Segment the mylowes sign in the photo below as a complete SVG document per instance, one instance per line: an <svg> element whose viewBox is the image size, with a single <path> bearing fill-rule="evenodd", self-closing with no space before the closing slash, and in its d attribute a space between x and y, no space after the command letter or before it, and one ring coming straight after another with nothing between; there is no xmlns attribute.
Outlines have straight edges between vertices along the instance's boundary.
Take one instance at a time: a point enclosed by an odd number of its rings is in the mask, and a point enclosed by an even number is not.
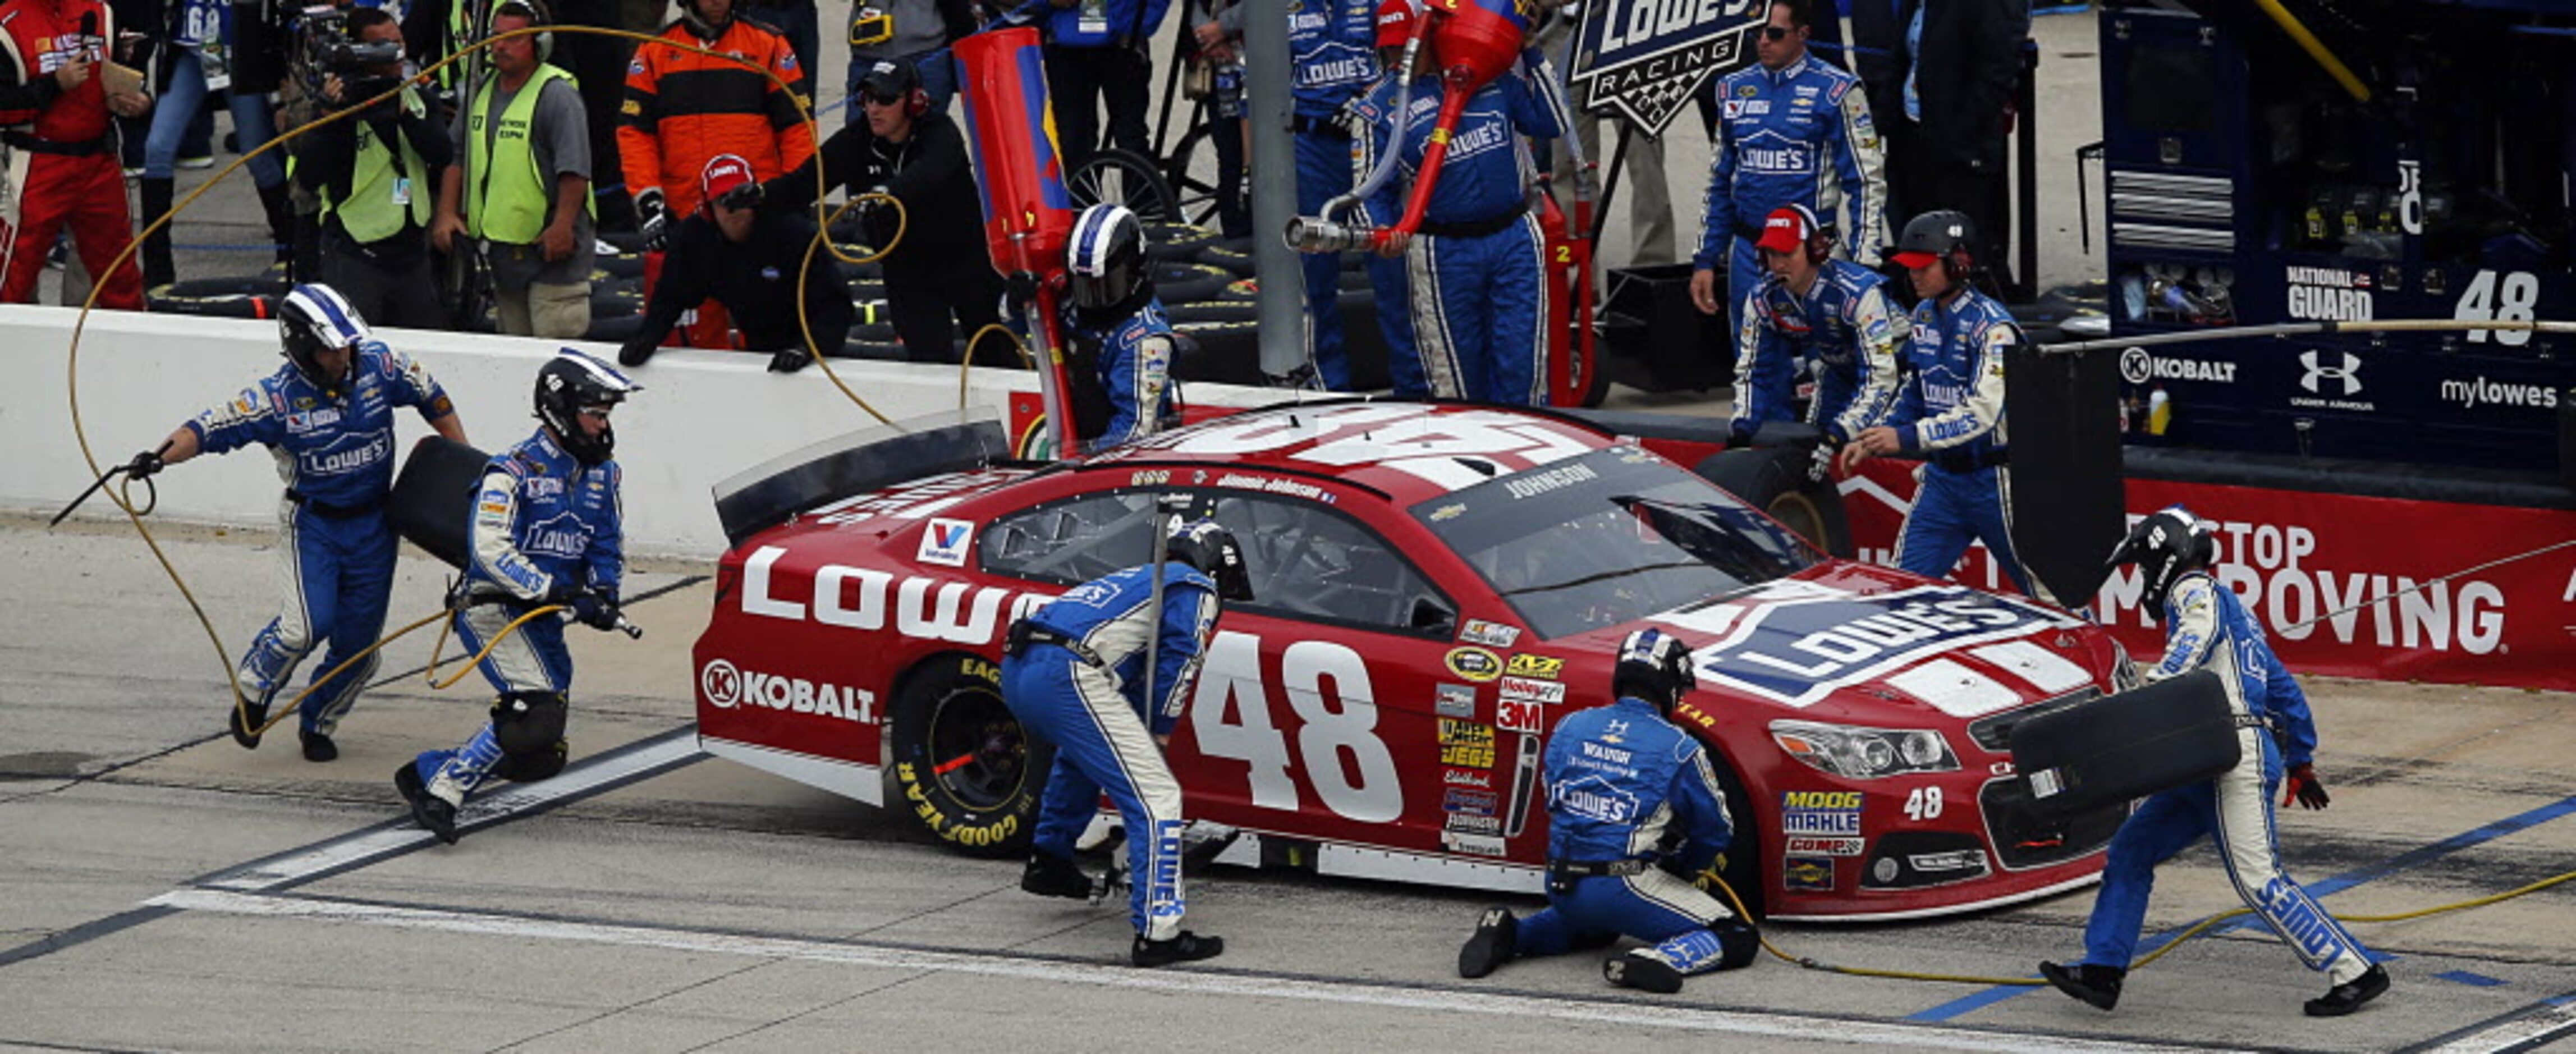
<svg viewBox="0 0 2576 1054"><path fill-rule="evenodd" d="M1768 0L1589 0L1576 40L1568 80L1579 88L1582 108L1594 112L1616 111L1645 134L1659 135L1704 81L1752 63L1755 43L1768 14Z"/></svg>

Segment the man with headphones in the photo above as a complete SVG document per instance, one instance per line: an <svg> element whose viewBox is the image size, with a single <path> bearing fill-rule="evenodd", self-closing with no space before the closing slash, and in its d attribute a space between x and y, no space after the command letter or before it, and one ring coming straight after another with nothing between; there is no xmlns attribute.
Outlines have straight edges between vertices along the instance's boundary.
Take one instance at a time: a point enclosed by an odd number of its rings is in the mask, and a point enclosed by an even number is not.
<svg viewBox="0 0 2576 1054"><path fill-rule="evenodd" d="M1832 258L1833 230L1807 206L1791 204L1772 211L1755 246L1768 271L1740 307L1734 413L1729 423L1729 446L1749 445L1762 423L1797 419L1792 406L1798 364L1804 360L1817 386L1804 419L1822 428L1835 449L1884 416L1897 393L1896 351L1906 342L1908 319L1890 309L1883 276L1848 260Z"/></svg>
<svg viewBox="0 0 2576 1054"><path fill-rule="evenodd" d="M1964 213L1945 210L1925 213L1908 223L1889 257L1906 268L1917 297L1904 358L1908 369L1894 407L1883 423L1863 429L1841 454L1846 471L1872 456L1902 453L1923 457L1916 493L1900 531L1894 562L1902 570L1934 579L1947 577L1973 541L1981 541L2019 589L2039 600L2057 602L2020 563L2010 535L2009 445L2004 402L2006 360L2010 349L2026 338L2001 304L1973 289L1975 227Z"/></svg>
<svg viewBox="0 0 2576 1054"><path fill-rule="evenodd" d="M858 101L867 119L849 123L829 137L812 158L764 186L764 200L773 211L800 212L811 209L817 192L816 164L821 165L823 190L880 191L901 202L901 230L883 269L889 312L910 361L956 363L958 340L997 322L1002 283L982 249L982 211L963 135L953 119L935 108L915 63L882 58L860 75ZM898 236L896 211L885 207L864 207L869 242L880 247Z"/></svg>
<svg viewBox="0 0 2576 1054"><path fill-rule="evenodd" d="M759 211L762 192L746 159L721 154L709 162L700 177L700 211L677 225L641 326L621 347L620 364L641 367L687 310L709 299L725 305L745 351L774 352L767 369L782 373L798 371L812 362L805 335L809 325L815 348L828 355L840 351L852 322L853 306L841 271L831 254L817 251L801 276L803 315L799 314L800 272L817 229L810 219L793 211Z"/></svg>
<svg viewBox="0 0 2576 1054"><path fill-rule="evenodd" d="M441 253L461 251L460 234L481 250L490 270L500 333L577 340L587 331L594 241L587 117L572 75L544 62L552 34L540 33L498 40L485 50L490 62L450 127L452 154L464 163L444 170L429 238ZM535 0L500 0L487 26L490 36L547 26L548 16Z"/></svg>

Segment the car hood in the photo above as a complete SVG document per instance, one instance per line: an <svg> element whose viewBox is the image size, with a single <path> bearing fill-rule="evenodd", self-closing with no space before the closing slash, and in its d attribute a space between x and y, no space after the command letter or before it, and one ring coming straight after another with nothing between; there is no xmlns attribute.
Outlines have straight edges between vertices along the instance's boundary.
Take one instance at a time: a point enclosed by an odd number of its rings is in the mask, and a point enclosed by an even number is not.
<svg viewBox="0 0 2576 1054"><path fill-rule="evenodd" d="M1894 589L1863 591L1880 583L1846 576L1782 579L1729 598L1662 613L1642 622L1674 634L1690 645L1699 689L1826 718L1875 719L1891 704L1917 703L1954 719L1967 720L2096 684L2083 622L2060 611L2024 600L1945 583L1906 584Z"/></svg>

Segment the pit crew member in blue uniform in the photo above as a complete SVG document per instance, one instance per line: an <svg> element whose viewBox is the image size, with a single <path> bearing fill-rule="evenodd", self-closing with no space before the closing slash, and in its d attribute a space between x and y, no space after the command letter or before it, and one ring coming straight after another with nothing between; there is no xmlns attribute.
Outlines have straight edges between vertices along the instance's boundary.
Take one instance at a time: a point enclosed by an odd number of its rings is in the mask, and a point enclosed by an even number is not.
<svg viewBox="0 0 2576 1054"><path fill-rule="evenodd" d="M1534 166L1524 136L1554 138L1571 125L1555 71L1536 50L1525 51L1518 69L1495 77L1472 96L1459 117L1417 236L1395 235L1379 251L1406 260L1417 350L1432 395L1510 405L1544 405L1546 396L1545 241L1527 200ZM1438 75L1417 68L1407 115L1394 115L1401 130L1399 160L1409 180L1428 178L1419 170L1436 124L1442 88Z"/></svg>
<svg viewBox="0 0 2576 1054"><path fill-rule="evenodd" d="M373 654L325 682L319 676L373 645L383 628L399 542L380 504L391 487L395 457L394 408L413 406L438 434L462 443L465 433L449 398L422 365L373 338L366 323L335 290L312 283L291 289L277 309L285 366L226 403L207 410L172 433L161 450L137 454L126 469L136 479L204 453L224 454L255 442L269 447L286 488L278 508L285 593L280 614L254 637L236 674L245 698L228 717L232 734L245 748L255 748L273 698L318 643L330 642L299 709L299 737L305 758L323 763L338 757L332 734L380 663Z"/></svg>
<svg viewBox="0 0 2576 1054"><path fill-rule="evenodd" d="M2147 677L2157 681L2205 668L2216 672L2236 716L2241 755L2239 765L2212 780L2151 795L2124 821L2109 845L2103 881L2085 931L2085 956L2070 965L2042 962L2040 972L2060 991L2103 1010L2114 1008L2143 922L2157 866L2209 834L2240 897L2310 969L2326 973L2331 988L2303 1005L2307 1016L2348 1015L2389 988L2389 974L2280 866L2272 794L2288 774L2283 803L2323 810L2331 799L2312 769L2316 730L2304 694L2268 645L2262 626L2210 572L2215 546L2211 526L2177 505L2143 519L2110 557L2113 565L2136 563L2144 583L2143 603L2165 623L2168 649Z"/></svg>
<svg viewBox="0 0 2576 1054"><path fill-rule="evenodd" d="M1730 446L1748 445L1762 423L1797 419L1792 407L1798 364L1806 361L1816 386L1805 420L1823 428L1835 449L1887 414L1898 388L1897 350L1905 343L1909 320L1889 308L1882 275L1831 255L1832 231L1805 205L1788 205L1773 211L1757 244L1768 272L1741 307L1734 412L1729 424Z"/></svg>
<svg viewBox="0 0 2576 1054"><path fill-rule="evenodd" d="M1375 52L1377 11L1375 0L1306 0L1291 7L1289 34L1297 207L1299 215L1317 216L1325 202L1351 189L1353 139L1341 111L1380 76ZM1306 350L1317 381L1324 390L1347 391L1351 384L1339 307L1339 253L1313 253L1301 257L1307 304Z"/></svg>
<svg viewBox="0 0 2576 1054"><path fill-rule="evenodd" d="M470 555L451 622L462 648L476 654L498 638L478 667L499 694L488 721L459 750L429 750L398 769L394 779L420 825L451 845L457 838L456 813L490 775L526 782L554 776L567 761L565 730L573 671L560 617L538 616L504 635L505 628L540 605L562 605L574 619L601 631L619 627L618 594L623 570L621 470L614 460L610 412L640 386L597 358L566 348L540 368L535 387L536 434L489 460L476 493L470 528Z"/></svg>
<svg viewBox="0 0 2576 1054"><path fill-rule="evenodd" d="M1141 439L1178 420L1178 404L1169 375L1174 349L1173 329L1153 288L1141 221L1123 205L1105 203L1089 206L1077 217L1067 250L1069 292L1065 314L1080 373L1095 375L1107 399L1107 422L1098 435L1087 440L1089 450L1104 450Z"/></svg>
<svg viewBox="0 0 2576 1054"><path fill-rule="evenodd" d="M1351 180L1354 187L1365 181L1383 160L1391 142L1391 123L1384 118L1391 111L1402 77L1401 54L1415 19L1412 0L1388 0L1379 9L1376 33L1381 78L1351 101L1344 115L1352 137ZM1392 397L1399 399L1418 399L1430 396L1414 341L1406 269L1402 260L1372 253L1365 264L1371 288L1374 310L1386 347ZM1401 180L1389 179L1372 195L1361 202L1358 223L1370 227L1390 227L1400 219L1405 206Z"/></svg>
<svg viewBox="0 0 2576 1054"><path fill-rule="evenodd" d="M1728 271L1723 310L1738 311L1764 272L1754 250L1762 219L1779 206L1798 203L1830 221L1839 214L1848 258L1864 266L1875 266L1886 227L1880 140L1872 122L1863 88L1854 75L1811 58L1806 47L1811 21L1809 0L1771 0L1768 25L1756 45L1758 63L1726 76L1717 87L1723 111L1711 153L1711 175L1690 291L1700 312L1714 316L1721 308L1714 272L1722 263Z"/></svg>
<svg viewBox="0 0 2576 1054"><path fill-rule="evenodd" d="M1883 423L1865 428L1841 454L1846 470L1868 457L1903 452L1924 456L1914 499L1900 531L1894 562L1901 570L1931 578L1947 578L1972 540L1982 540L2018 589L2038 599L2053 600L2019 561L2010 536L2010 484L2005 398L2007 351L2025 338L2003 306L1973 288L1975 229L1966 214L1942 209L1919 216L1908 223L1891 257L1906 268L1919 299L1911 318L1905 354L1907 370L1895 406Z"/></svg>
<svg viewBox="0 0 2576 1054"><path fill-rule="evenodd" d="M1604 960L1604 975L1613 984L1664 994L1679 992L1687 975L1748 966L1760 948L1758 932L1690 878L1711 870L1732 840L1731 819L1703 744L1669 722L1673 706L1696 684L1687 649L1675 638L1648 628L1624 639L1612 677L1613 705L1572 712L1554 727L1543 763L1550 819L1548 908L1522 920L1503 907L1488 909L1459 954L1460 976L1482 978L1512 958L1545 956L1606 944L1623 934L1651 943ZM1684 836L1679 846L1658 857L1669 831Z"/></svg>
<svg viewBox="0 0 2576 1054"><path fill-rule="evenodd" d="M1127 834L1134 966L1154 966L1215 957L1224 941L1183 929L1181 791L1161 751L1183 711L1222 600L1251 598L1241 553L1232 536L1210 520L1174 524L1164 565L1131 567L1076 587L1011 627L1002 668L1004 701L1027 729L1058 746L1034 834L1034 848L1021 888L1038 895L1088 899L1094 884L1072 859L1075 839L1091 821L1103 792L1115 803ZM1162 607L1151 604L1159 576Z"/></svg>

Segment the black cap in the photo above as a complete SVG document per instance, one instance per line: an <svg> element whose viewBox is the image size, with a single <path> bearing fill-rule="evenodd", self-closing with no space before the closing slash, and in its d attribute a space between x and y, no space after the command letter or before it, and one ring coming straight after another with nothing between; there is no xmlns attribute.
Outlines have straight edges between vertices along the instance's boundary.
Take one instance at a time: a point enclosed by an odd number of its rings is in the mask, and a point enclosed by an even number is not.
<svg viewBox="0 0 2576 1054"><path fill-rule="evenodd" d="M912 62L899 59L874 61L859 81L860 91L884 99L902 98L923 85L917 68Z"/></svg>

